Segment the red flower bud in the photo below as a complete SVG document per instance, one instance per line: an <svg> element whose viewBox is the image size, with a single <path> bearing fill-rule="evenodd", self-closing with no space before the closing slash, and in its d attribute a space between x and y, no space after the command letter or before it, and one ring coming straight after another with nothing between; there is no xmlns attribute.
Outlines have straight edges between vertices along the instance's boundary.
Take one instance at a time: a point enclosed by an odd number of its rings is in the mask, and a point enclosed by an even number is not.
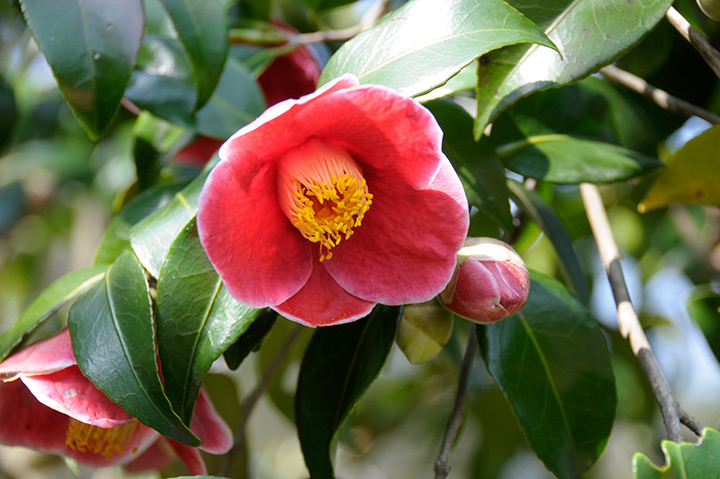
<svg viewBox="0 0 720 479"><path fill-rule="evenodd" d="M530 287L528 271L521 257L507 243L491 238L468 238L457 256L458 260L454 276L440 297L444 305L454 313L474 322L483 323L495 322L517 313L526 303Z"/></svg>

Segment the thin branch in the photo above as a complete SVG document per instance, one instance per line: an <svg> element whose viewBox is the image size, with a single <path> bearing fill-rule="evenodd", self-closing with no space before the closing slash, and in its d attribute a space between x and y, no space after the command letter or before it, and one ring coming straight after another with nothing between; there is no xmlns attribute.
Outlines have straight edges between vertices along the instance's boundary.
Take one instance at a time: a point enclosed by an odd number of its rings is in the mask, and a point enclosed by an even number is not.
<svg viewBox="0 0 720 479"><path fill-rule="evenodd" d="M695 30L689 23L674 7L670 7L666 13L666 18L677 31L696 49L719 78L720 76L720 52L712 46L706 38L700 33Z"/></svg>
<svg viewBox="0 0 720 479"><path fill-rule="evenodd" d="M720 117L690 103L673 96L662 90L651 85L641 78L631 73L611 65L601 69L600 73L607 78L620 84L629 89L650 99L662 108L668 111L689 116L696 116L705 120L713 124L720 124Z"/></svg>
<svg viewBox="0 0 720 479"><path fill-rule="evenodd" d="M333 30L327 30L301 34L289 35L289 42L296 44L316 43L330 41L343 41L348 40L360 33L374 26L384 13L391 0L379 0L373 4L363 16L358 24L348 28Z"/></svg>
<svg viewBox="0 0 720 479"><path fill-rule="evenodd" d="M300 337L305 328L300 325L296 325L275 355L272 361L268 366L260 380L254 389L246 398L240 407L241 411L241 416L235 429L235 435L233 445L226 455L219 475L228 476L234 458L236 454L243 450L246 442L245 429L255 407L272 380L277 373L280 366L284 363L296 342Z"/></svg>
<svg viewBox="0 0 720 479"><path fill-rule="evenodd" d="M465 400L470 370L474 359L477 346L477 337L476 326L472 324L468 336L467 345L461 368L453 409L450 417L448 421L439 453L434 465L435 475L435 479L445 479L448 475L450 471L450 467L448 463L448 457L463 421Z"/></svg>
<svg viewBox="0 0 720 479"><path fill-rule="evenodd" d="M696 434L703 429L700 423L686 413L679 405L674 397L671 389L657 362L632 304L621 266L621 256L613 236L605 209L597 186L583 182L579 187L591 228L596 241L602 262L608 276L617 307L618 321L621 334L628 340L633 351L650 383L659 405L669 440L679 443L682 439L681 424L685 424Z"/></svg>

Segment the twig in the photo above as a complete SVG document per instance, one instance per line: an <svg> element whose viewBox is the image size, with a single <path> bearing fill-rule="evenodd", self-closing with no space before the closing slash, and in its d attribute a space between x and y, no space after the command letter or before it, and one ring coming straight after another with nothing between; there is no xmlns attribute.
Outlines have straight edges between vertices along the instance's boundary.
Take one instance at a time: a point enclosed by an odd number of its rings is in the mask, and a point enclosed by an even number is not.
<svg viewBox="0 0 720 479"><path fill-rule="evenodd" d="M450 471L450 467L448 463L448 457L463 421L464 407L469 374L475 355L477 344L477 339L476 326L472 325L468 335L467 346L461 367L460 375L453 408L451 415L448 421L439 453L434 465L435 479L445 479L448 475Z"/></svg>
<svg viewBox="0 0 720 479"><path fill-rule="evenodd" d="M692 27L689 23L674 7L670 7L666 13L666 18L677 31L698 51L717 76L720 77L720 52L712 46L706 38Z"/></svg>
<svg viewBox="0 0 720 479"><path fill-rule="evenodd" d="M375 25L382 16L391 0L378 0L375 4L371 6L363 16L358 24L348 28L333 30L327 30L301 34L290 35L288 39L290 43L299 44L316 43L330 41L342 41L350 39Z"/></svg>
<svg viewBox="0 0 720 479"><path fill-rule="evenodd" d="M656 360L630 299L629 292L624 277L621 265L621 256L613 236L605 209L597 186L584 182L580 187L581 194L591 228L596 241L602 262L608 276L617 307L618 321L621 334L629 341L632 351L639 361L643 370L649 381L658 402L668 436L671 441L678 442L682 440L681 422L698 435L702 428L701 424L685 412L679 405L674 397L671 389Z"/></svg>
<svg viewBox="0 0 720 479"><path fill-rule="evenodd" d="M705 120L713 124L720 124L720 116L714 114L683 100L673 96L662 90L651 85L641 78L631 73L614 66L610 65L601 69L600 73L607 78L620 84L631 90L636 92L650 99L662 108L668 111L689 116L696 116Z"/></svg>
<svg viewBox="0 0 720 479"><path fill-rule="evenodd" d="M247 397L241 405L241 416L235 429L235 435L233 445L226 455L220 473L221 477L229 474L233 459L237 453L243 449L246 441L245 436L245 429L251 415L260 398L267 388L280 367L287 358L288 355L301 335L305 328L300 325L296 325L287 338L284 343L277 352L258 383L254 389Z"/></svg>

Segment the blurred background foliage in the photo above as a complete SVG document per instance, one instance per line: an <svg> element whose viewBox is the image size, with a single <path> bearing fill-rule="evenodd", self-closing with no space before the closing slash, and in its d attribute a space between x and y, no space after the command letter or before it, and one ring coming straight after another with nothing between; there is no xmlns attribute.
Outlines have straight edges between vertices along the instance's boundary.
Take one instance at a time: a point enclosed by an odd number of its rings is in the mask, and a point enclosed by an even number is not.
<svg viewBox="0 0 720 479"><path fill-rule="evenodd" d="M64 273L92 264L97 247L113 215L159 174L168 182L190 177L197 170L170 164L178 151L200 134L222 138L238 129L237 122L223 123L214 116L187 118L158 108L131 87L128 96L158 116L121 108L98 142L90 139L60 94L52 74L26 26L16 1L0 2L0 331L8 329L37 294ZM636 209L657 173L601 187L615 236L625 257L625 275L658 359L681 403L707 426L720 427L720 371L716 357L720 352L718 277L720 270L720 214L717 208L699 205L672 206L640 214ZM452 340L437 358L421 366L411 366L395 347L383 371L340 433L336 470L341 478L428 477L452 402L460 359L469 323L456 321ZM561 218L576 249L590 291L588 306L602 325L611 353L618 395L618 413L606 450L587 478L628 477L633 452L642 451L656 463L664 462L658 439L664 435L653 394L636 360L617 330L614 304L595 249L577 186L539 182L536 192ZM477 357L471 377L468 410L464 429L452 456L453 477L492 478L543 478L552 476L531 452L505 399ZM650 83L707 110L720 115L720 82L696 51L664 21L616 64L644 78ZM252 477L299 478L306 474L291 418L295 382L308 330L249 422L247 450L235 460L251 462ZM615 138L632 131L626 139L640 153L663 160L710 125L701 120L668 113L651 102L614 85L614 95L635 113L602 123L603 133ZM237 423L239 398L251 389L286 333L290 323L278 322L262 346L235 374L212 374L205 383L228 423ZM371 1L273 1L272 14L298 30L307 32L355 26ZM230 103L254 117L265 108L255 79L279 50L233 43L228 68L236 68L235 86L224 92L221 78L218 93L230 95ZM525 217L515 245L529 267L564 281L558 254L550 240L530 218ZM4 447L0 451L0 479L71 476L61 460ZM175 35L156 0L146 0L146 35L138 62L150 69L155 56L175 47L166 39ZM255 24L270 19L270 1L243 0L229 3L228 24L237 35L268 34ZM705 17L692 1L678 0L674 6L716 45L720 45L720 24ZM549 97L572 93L569 87L543 93L559 117L573 120L578 103ZM64 307L33 335L33 340L56 330L66 321ZM120 469L93 471L82 469L82 477L106 478L125 477ZM516 104L497 124L500 129L515 111L533 107L528 101L542 102L541 94ZM329 42L311 47L323 63L340 42ZM187 81L189 66L179 62L173 77ZM166 478L183 473L178 468L162 472ZM211 469L220 459L206 457ZM218 363L215 372L228 372ZM603 82L598 77L582 83ZM480 231L486 222L473 224Z"/></svg>

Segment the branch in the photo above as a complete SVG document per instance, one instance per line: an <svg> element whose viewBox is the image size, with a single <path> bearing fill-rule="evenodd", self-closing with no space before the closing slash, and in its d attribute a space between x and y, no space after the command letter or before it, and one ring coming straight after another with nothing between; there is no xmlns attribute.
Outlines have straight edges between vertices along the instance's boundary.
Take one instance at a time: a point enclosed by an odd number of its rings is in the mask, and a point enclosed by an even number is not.
<svg viewBox="0 0 720 479"><path fill-rule="evenodd" d="M682 440L681 424L684 424L699 436L703 426L683 410L674 397L671 389L658 364L632 304L620 262L621 256L611 230L606 212L597 186L584 182L580 187L581 194L591 228L596 241L602 262L608 276L617 307L618 320L620 331L623 337L628 339L633 352L638 359L644 372L648 379L658 402L668 436L671 441L678 442Z"/></svg>
<svg viewBox="0 0 720 479"><path fill-rule="evenodd" d="M677 31L696 49L719 78L720 76L720 54L701 33L697 32L689 23L674 7L670 7L666 13L666 18Z"/></svg>
<svg viewBox="0 0 720 479"><path fill-rule="evenodd" d="M450 471L450 467L448 463L448 457L463 421L465 399L470 369L472 365L477 345L477 334L475 325L471 325L466 350L461 367L460 375L453 408L443 438L440 451L434 465L435 475L435 479L445 479Z"/></svg>
<svg viewBox="0 0 720 479"><path fill-rule="evenodd" d="M358 24L348 28L333 30L327 30L309 33L290 35L288 39L290 43L299 44L316 43L330 41L343 41L348 40L360 33L374 26L384 13L391 0L377 0L368 10L363 16Z"/></svg>
<svg viewBox="0 0 720 479"><path fill-rule="evenodd" d="M284 363L296 342L304 331L304 327L300 325L295 325L294 329L290 333L284 343L276 353L272 361L268 366L260 380L252 392L246 398L240 407L241 412L241 416L235 429L235 435L233 445L226 455L220 473L221 476L228 476L234 458L237 453L244 449L246 441L245 428L254 409L280 367Z"/></svg>
<svg viewBox="0 0 720 479"><path fill-rule="evenodd" d="M685 101L671 95L666 92L651 85L641 78L631 73L614 66L610 65L601 69L600 72L603 76L624 86L625 87L650 99L662 108L670 112L682 114L688 116L696 116L705 120L713 124L720 124L720 116L716 115Z"/></svg>

